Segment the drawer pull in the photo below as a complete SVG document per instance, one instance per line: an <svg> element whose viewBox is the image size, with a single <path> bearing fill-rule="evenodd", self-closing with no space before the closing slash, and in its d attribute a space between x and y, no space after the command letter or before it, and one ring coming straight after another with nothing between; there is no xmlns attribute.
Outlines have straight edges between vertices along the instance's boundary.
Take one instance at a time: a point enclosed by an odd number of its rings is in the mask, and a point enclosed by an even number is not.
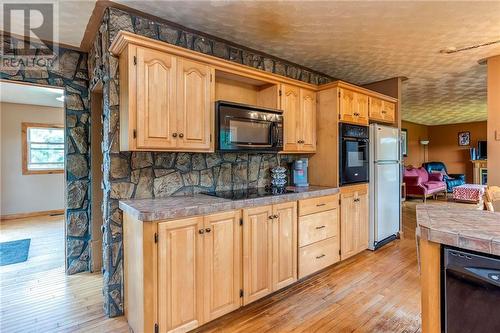
<svg viewBox="0 0 500 333"><path fill-rule="evenodd" d="M325 254L320 254L322 255L316 256L316 259L321 259L319 258L325 257Z"/></svg>
<svg viewBox="0 0 500 333"><path fill-rule="evenodd" d="M316 204L316 208L317 207L325 206L326 204L327 203L322 203L320 204Z"/></svg>
<svg viewBox="0 0 500 333"><path fill-rule="evenodd" d="M325 225L321 225L323 226L317 226L316 228L317 230L325 228Z"/></svg>

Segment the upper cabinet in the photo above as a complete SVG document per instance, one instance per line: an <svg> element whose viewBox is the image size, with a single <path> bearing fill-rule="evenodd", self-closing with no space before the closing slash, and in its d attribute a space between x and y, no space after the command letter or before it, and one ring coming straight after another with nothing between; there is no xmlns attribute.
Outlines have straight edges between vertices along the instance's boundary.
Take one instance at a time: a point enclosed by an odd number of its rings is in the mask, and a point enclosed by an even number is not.
<svg viewBox="0 0 500 333"><path fill-rule="evenodd" d="M214 69L207 65L148 48L129 45L125 53L120 59L120 67L121 73L127 72L120 76L120 117L121 121L120 132L120 150L153 150L207 152L213 151L214 147L212 137L213 122L214 86L213 80Z"/></svg>
<svg viewBox="0 0 500 333"><path fill-rule="evenodd" d="M301 152L308 153L312 153L316 151L316 92L290 85L283 85L281 87L281 107L284 117L284 152L297 153Z"/></svg>
<svg viewBox="0 0 500 333"><path fill-rule="evenodd" d="M392 123L395 121L395 112L396 110L395 103L383 100L375 97L370 97L369 112L369 116L370 120Z"/></svg>
<svg viewBox="0 0 500 333"><path fill-rule="evenodd" d="M339 117L340 121L345 122L363 125L368 125L368 96L364 94L341 88L339 91Z"/></svg>

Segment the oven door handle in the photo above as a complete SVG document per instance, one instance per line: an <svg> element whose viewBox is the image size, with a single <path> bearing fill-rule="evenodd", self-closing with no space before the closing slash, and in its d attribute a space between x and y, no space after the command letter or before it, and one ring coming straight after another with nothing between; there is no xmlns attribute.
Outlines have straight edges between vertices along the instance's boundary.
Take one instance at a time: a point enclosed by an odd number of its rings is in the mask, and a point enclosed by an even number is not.
<svg viewBox="0 0 500 333"><path fill-rule="evenodd" d="M342 140L346 141L359 142L368 142L369 140L370 139L362 138L354 138L346 137L342 137Z"/></svg>
<svg viewBox="0 0 500 333"><path fill-rule="evenodd" d="M244 147L248 147L263 148L272 147L272 145L270 144L245 144L233 143L234 145Z"/></svg>

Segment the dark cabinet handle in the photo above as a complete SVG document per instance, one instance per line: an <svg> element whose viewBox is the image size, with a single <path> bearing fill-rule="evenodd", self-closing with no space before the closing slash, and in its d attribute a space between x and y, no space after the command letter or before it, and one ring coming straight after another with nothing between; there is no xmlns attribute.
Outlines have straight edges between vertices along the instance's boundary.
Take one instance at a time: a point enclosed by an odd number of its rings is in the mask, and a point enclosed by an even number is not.
<svg viewBox="0 0 500 333"><path fill-rule="evenodd" d="M204 234L205 230L203 229L199 229L198 233L199 231L199 234Z"/></svg>
<svg viewBox="0 0 500 333"><path fill-rule="evenodd" d="M277 215L273 215L273 218L279 218L279 215L275 214Z"/></svg>
<svg viewBox="0 0 500 333"><path fill-rule="evenodd" d="M316 259L321 259L319 258L325 257L325 254L320 254L322 255L316 256Z"/></svg>
<svg viewBox="0 0 500 333"><path fill-rule="evenodd" d="M325 228L325 225L320 226L316 227L317 230Z"/></svg>
<svg viewBox="0 0 500 333"><path fill-rule="evenodd" d="M274 219L274 215L270 215L268 218L271 220Z"/></svg>
<svg viewBox="0 0 500 333"><path fill-rule="evenodd" d="M211 228L207 228L204 230L208 233L212 232L211 231Z"/></svg>
<svg viewBox="0 0 500 333"><path fill-rule="evenodd" d="M353 202L359 202L361 200L358 198L353 200L355 201Z"/></svg>
<svg viewBox="0 0 500 333"><path fill-rule="evenodd" d="M172 137L176 138L177 137L177 133L172 133Z"/></svg>
<svg viewBox="0 0 500 333"><path fill-rule="evenodd" d="M384 111L381 111L382 114L386 114L387 112L383 110Z"/></svg>
<svg viewBox="0 0 500 333"><path fill-rule="evenodd" d="M315 205L318 207L325 206L326 204L327 203L323 203Z"/></svg>
<svg viewBox="0 0 500 333"><path fill-rule="evenodd" d="M182 138L184 137L184 134L183 133L179 133L179 137Z"/></svg>

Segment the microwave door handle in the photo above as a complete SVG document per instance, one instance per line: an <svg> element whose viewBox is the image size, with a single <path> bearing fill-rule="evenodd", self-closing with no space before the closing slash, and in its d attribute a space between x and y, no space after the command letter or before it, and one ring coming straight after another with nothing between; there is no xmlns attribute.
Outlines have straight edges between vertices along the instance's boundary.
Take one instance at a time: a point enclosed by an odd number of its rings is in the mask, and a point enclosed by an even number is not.
<svg viewBox="0 0 500 333"><path fill-rule="evenodd" d="M276 146L278 142L278 127L276 123L274 122L272 123L271 140L271 146Z"/></svg>

